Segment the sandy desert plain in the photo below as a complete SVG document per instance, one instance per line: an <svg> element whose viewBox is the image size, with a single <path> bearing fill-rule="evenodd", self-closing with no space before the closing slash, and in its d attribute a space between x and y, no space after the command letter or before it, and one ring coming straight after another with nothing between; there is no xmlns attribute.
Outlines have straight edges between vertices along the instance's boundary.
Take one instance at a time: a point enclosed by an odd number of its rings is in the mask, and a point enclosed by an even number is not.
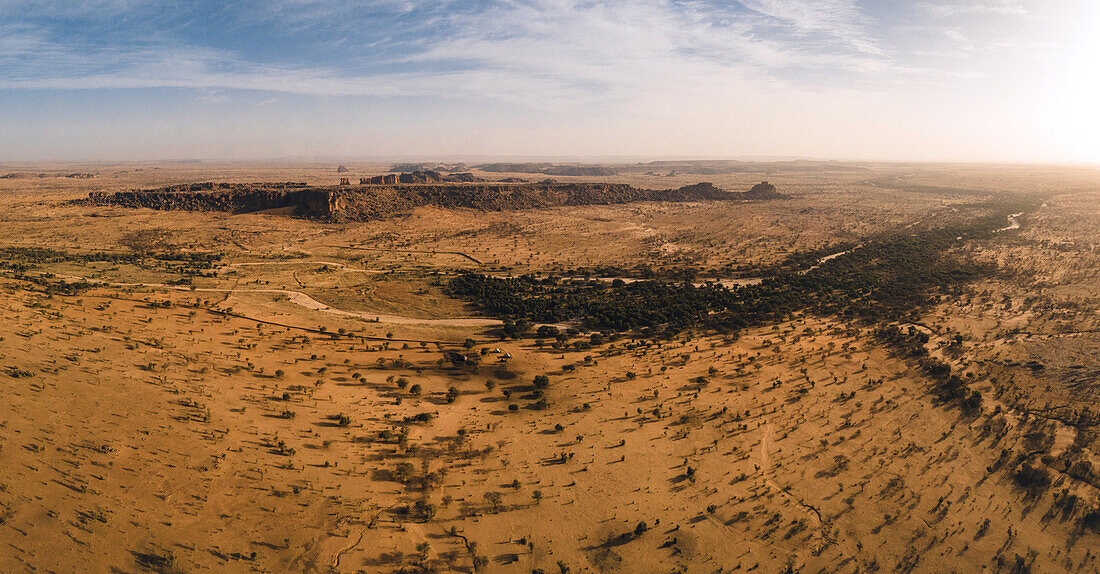
<svg viewBox="0 0 1100 574"><path fill-rule="evenodd" d="M155 210L81 201L93 193L197 182L297 181L329 186L391 171L389 165L271 164L183 164L5 166L0 171L29 175L0 180L0 572L503 572L551 574L593 572L1100 572L1100 441L1100 170L1086 167L887 164L747 164L725 173L691 174L690 166L623 169L616 175L554 179L625 183L659 190L705 181L734 192L768 179L786 197L761 201L640 202L495 211L424 206L380 221L319 221L279 209L242 213ZM530 174L474 171L476 177L536 179Z"/></svg>

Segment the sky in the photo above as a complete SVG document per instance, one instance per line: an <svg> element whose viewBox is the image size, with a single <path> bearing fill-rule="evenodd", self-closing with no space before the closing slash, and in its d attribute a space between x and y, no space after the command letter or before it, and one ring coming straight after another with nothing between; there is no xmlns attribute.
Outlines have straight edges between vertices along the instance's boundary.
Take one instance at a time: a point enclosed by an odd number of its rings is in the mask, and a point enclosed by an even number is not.
<svg viewBox="0 0 1100 574"><path fill-rule="evenodd" d="M243 0L234 2L131 0L0 0L0 162L48 160L101 161L190 159L245 160L292 158L730 158L791 157L846 160L1100 163L1100 0L361 0Z"/></svg>

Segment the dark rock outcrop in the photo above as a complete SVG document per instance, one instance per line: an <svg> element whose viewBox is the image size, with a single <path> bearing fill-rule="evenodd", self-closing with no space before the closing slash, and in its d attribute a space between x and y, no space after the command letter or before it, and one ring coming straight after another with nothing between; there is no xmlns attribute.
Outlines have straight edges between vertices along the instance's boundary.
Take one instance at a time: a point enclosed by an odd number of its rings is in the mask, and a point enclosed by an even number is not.
<svg viewBox="0 0 1100 574"><path fill-rule="evenodd" d="M434 171L451 173L468 171L468 166L464 163L459 162L450 164L444 163L398 163L391 166L390 170L394 172L399 172Z"/></svg>
<svg viewBox="0 0 1100 574"><path fill-rule="evenodd" d="M753 186L749 191L742 194L745 199L780 199L788 197L777 191L775 186L765 181Z"/></svg>
<svg viewBox="0 0 1100 574"><path fill-rule="evenodd" d="M153 190L126 191L113 193L91 192L87 201L97 204L108 204L135 208L142 207L165 210L244 212L284 207L295 204L297 195L308 186L304 183L294 182L247 184L205 182L171 186Z"/></svg>
<svg viewBox="0 0 1100 574"><path fill-rule="evenodd" d="M361 184L380 185L393 185L398 183L398 174L388 174L375 176L368 179L366 178L361 179Z"/></svg>
<svg viewBox="0 0 1100 574"><path fill-rule="evenodd" d="M159 190L127 191L110 194L95 192L89 194L89 202L137 208L142 207L163 210L245 212L284 207L295 204L297 195L306 188L306 184L247 184L201 183L166 187Z"/></svg>
<svg viewBox="0 0 1100 574"><path fill-rule="evenodd" d="M411 172L401 173L398 177L398 182L404 184L419 184L440 183L444 180L442 176L439 172L433 171L415 171Z"/></svg>
<svg viewBox="0 0 1100 574"><path fill-rule="evenodd" d="M299 216L331 221L362 221L382 219L408 213L421 206L499 211L568 206L620 204L643 201L666 201L677 202L770 199L781 197L773 188L740 193L727 192L707 182L666 190L640 189L621 183L557 183L552 181L517 184L495 183L419 183L440 174L436 172L413 172L416 183L373 184L376 179L391 180L398 177L392 174L370 178L371 184L356 186L309 187L299 183L234 184L208 183L174 186L152 190L89 194L89 203L171 210L245 212L293 206Z"/></svg>
<svg viewBox="0 0 1100 574"><path fill-rule="evenodd" d="M443 181L455 183L468 183L485 181L483 178L479 178L468 172L462 173L455 173L445 176Z"/></svg>
<svg viewBox="0 0 1100 574"><path fill-rule="evenodd" d="M389 174L360 179L360 185L379 185L410 184L469 183L486 181L468 172L445 175L435 171L428 170L426 171L416 171L397 174Z"/></svg>
<svg viewBox="0 0 1100 574"><path fill-rule="evenodd" d="M474 166L484 172L501 172L524 173L564 176L579 176L592 177L617 175L617 170L611 167L595 165L536 163L494 163Z"/></svg>

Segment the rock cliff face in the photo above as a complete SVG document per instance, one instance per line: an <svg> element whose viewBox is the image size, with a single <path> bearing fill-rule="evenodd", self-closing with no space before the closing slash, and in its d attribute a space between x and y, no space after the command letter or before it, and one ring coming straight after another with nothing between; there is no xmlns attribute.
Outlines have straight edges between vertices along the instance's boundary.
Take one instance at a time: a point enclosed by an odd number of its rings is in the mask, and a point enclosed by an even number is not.
<svg viewBox="0 0 1100 574"><path fill-rule="evenodd" d="M398 174L390 174L374 176L369 178L360 178L360 185L386 185L407 184L430 184L453 183L465 183L486 181L467 172L444 175L435 171L417 171Z"/></svg>
<svg viewBox="0 0 1100 574"><path fill-rule="evenodd" d="M776 199L785 198L786 196L778 192L775 186L765 181L755 185L747 192L744 195L746 199Z"/></svg>
<svg viewBox="0 0 1100 574"><path fill-rule="evenodd" d="M245 184L203 183L110 194L94 193L87 198L90 203L169 210L245 212L294 206L298 216L329 221L365 221L383 219L407 213L420 206L475 209L485 211L515 210L565 206L619 204L641 201L720 201L782 198L775 190L753 190L746 193L733 193L722 190L707 182L668 190L638 189L626 184L596 183L456 183L400 184L395 176L380 176L386 184L363 184L356 186L311 187L294 182Z"/></svg>
<svg viewBox="0 0 1100 574"><path fill-rule="evenodd" d="M303 183L287 182L281 183L246 184L204 183L180 185L151 190L125 191L111 194L91 193L88 199L91 203L109 204L127 207L142 207L164 210L243 212L278 208L297 204L297 198L307 186Z"/></svg>

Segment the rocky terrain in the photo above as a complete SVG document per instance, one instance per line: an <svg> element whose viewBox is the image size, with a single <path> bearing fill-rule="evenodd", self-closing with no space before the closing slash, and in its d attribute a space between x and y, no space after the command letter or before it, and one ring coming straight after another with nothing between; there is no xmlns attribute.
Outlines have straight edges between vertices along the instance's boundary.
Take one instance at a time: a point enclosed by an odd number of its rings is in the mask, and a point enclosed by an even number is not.
<svg viewBox="0 0 1100 574"><path fill-rule="evenodd" d="M689 202L782 199L774 186L764 182L743 193L728 192L706 182L665 190L639 189L627 184L613 183L560 183L549 180L538 183L466 183L453 181L459 176L447 176L448 182L435 172L427 171L379 176L361 180L361 185L314 186L293 182L244 184L204 183L169 186L162 188L111 193L93 192L88 195L88 203L163 210L214 211L237 213L294 207L294 214L307 218L337 221L366 221L383 219L407 213L418 207L429 206L497 211L570 206L622 204L643 201Z"/></svg>
<svg viewBox="0 0 1100 574"><path fill-rule="evenodd" d="M162 210L249 212L297 205L303 192L307 187L306 183L284 182L278 183L237 184L223 183L203 183L169 186L157 189L126 191L112 193L90 192L86 201L92 204L106 204L136 208L143 207Z"/></svg>
<svg viewBox="0 0 1100 574"><path fill-rule="evenodd" d="M1100 408L1100 299L1100 169L853 164L846 171L758 172L697 178L620 174L611 182L337 185L336 165L20 165L19 172L59 174L96 170L96 179L0 178L0 474L0 572L409 574L413 572L528 573L1091 573L1100 572ZM348 165L347 180L387 173L388 166ZM172 212L132 208L155 201Z"/></svg>

